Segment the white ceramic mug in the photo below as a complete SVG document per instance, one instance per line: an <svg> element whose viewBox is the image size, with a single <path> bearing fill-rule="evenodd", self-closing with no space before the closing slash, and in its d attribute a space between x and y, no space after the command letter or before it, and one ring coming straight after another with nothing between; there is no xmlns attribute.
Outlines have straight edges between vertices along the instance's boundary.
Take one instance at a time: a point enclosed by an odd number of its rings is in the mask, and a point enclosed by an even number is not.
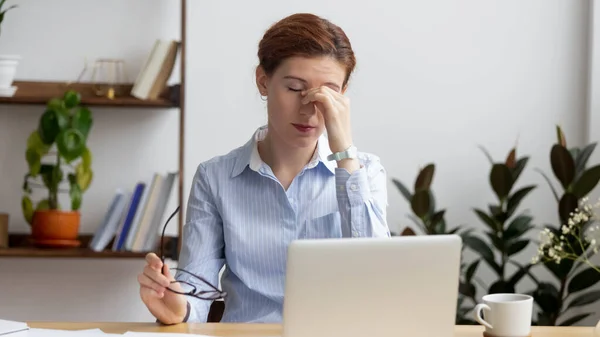
<svg viewBox="0 0 600 337"><path fill-rule="evenodd" d="M486 335L500 337L521 337L530 336L531 330L533 299L531 296L523 294L514 294L507 293L503 294L491 294L483 296L483 303L478 304L475 308L474 312L476 321L486 327ZM482 318L482 311L484 314Z"/></svg>

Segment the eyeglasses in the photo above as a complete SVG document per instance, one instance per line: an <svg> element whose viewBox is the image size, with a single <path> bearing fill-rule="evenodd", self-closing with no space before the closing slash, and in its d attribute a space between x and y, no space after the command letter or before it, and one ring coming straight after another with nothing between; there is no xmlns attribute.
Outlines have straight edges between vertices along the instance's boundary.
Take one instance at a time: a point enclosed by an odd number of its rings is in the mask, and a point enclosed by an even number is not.
<svg viewBox="0 0 600 337"><path fill-rule="evenodd" d="M181 291L167 287L169 291L179 294L193 297L205 300L215 300L224 298L227 294L219 289L204 278L195 274L180 268L170 268L170 270L175 270L186 274L199 281L198 283L195 283L182 280L175 280L170 283L178 285ZM180 206L178 206L174 212L170 215L165 224L162 231L160 243L160 258L163 264L165 259L163 251L163 245L166 227L172 218L178 213ZM200 290L198 289L203 286L210 288L210 290ZM164 276L164 270L162 272Z"/></svg>

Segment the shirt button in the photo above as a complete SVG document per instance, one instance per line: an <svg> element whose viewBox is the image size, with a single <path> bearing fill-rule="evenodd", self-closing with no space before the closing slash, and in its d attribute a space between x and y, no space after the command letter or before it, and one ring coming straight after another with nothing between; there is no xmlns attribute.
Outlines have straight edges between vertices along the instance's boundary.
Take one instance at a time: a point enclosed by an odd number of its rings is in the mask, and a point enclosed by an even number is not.
<svg viewBox="0 0 600 337"><path fill-rule="evenodd" d="M354 191L358 190L358 186L356 184L352 184L350 187L351 190Z"/></svg>

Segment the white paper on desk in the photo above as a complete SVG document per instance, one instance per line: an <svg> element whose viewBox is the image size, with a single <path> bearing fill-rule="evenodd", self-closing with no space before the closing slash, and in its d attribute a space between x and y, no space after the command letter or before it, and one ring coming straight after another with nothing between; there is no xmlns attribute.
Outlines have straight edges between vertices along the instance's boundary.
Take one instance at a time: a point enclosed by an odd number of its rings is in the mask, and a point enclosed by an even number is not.
<svg viewBox="0 0 600 337"><path fill-rule="evenodd" d="M0 319L0 336L9 335L14 336L18 331L21 334L29 328L27 324L24 322L5 320Z"/></svg>
<svg viewBox="0 0 600 337"><path fill-rule="evenodd" d="M120 334L108 334L99 329L73 330L47 329L40 329L32 328L27 331L27 337L77 337L100 336L123 336ZM8 337L13 337L11 336L5 336Z"/></svg>
<svg viewBox="0 0 600 337"><path fill-rule="evenodd" d="M184 336L205 337L214 337L216 336L200 335L196 334L180 333L170 333L148 332L133 332L129 331L124 334L121 336L132 337L180 337Z"/></svg>

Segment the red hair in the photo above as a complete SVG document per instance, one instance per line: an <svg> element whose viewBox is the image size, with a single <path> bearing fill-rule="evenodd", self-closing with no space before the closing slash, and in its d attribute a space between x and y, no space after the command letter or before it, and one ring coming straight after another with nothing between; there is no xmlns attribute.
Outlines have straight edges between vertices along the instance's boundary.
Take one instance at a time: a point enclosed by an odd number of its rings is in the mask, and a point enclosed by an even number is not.
<svg viewBox="0 0 600 337"><path fill-rule="evenodd" d="M356 64L356 60L349 39L341 28L327 20L312 14L300 13L288 16L272 25L265 33L259 44L258 52L259 64L268 76L272 75L280 64L286 59L294 56L313 57L328 56L332 57L342 64L346 70L346 74L343 86L346 85Z"/></svg>

